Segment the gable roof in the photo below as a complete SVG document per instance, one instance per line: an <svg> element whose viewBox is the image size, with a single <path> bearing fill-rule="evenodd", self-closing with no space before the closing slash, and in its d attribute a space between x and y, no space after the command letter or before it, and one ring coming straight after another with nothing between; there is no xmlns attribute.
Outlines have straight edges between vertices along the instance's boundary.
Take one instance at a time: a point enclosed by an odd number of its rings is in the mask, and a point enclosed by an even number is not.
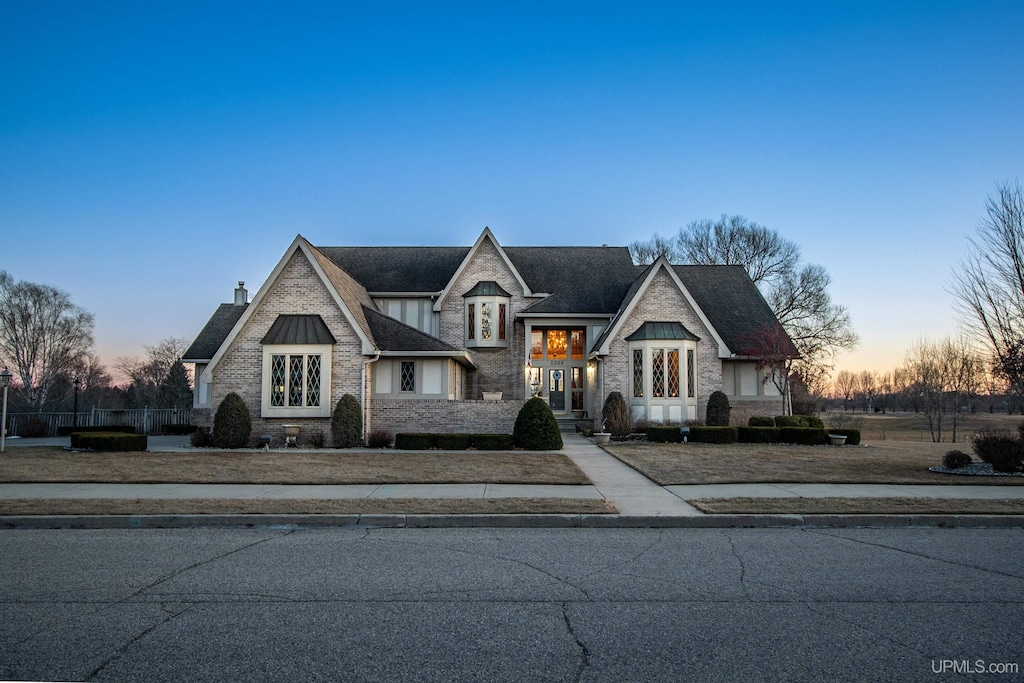
<svg viewBox="0 0 1024 683"><path fill-rule="evenodd" d="M239 305L225 303L219 305L216 311L184 354L181 362L207 362L211 360L249 304Z"/></svg>
<svg viewBox="0 0 1024 683"><path fill-rule="evenodd" d="M223 339L204 372L204 377L209 377L253 313L258 308L293 256L302 253L362 342L362 353L368 355L377 351L361 306L362 301L373 303L366 290L335 264L321 254L299 234L293 241L245 310L235 322L227 336Z"/></svg>
<svg viewBox="0 0 1024 683"><path fill-rule="evenodd" d="M742 349L751 343L750 337L756 330L766 327L773 328L777 323L777 319L757 287L742 266L694 265L674 265L673 270L711 321L715 330L734 353L741 353ZM799 355L794 346L793 355Z"/></svg>
<svg viewBox="0 0 1024 683"><path fill-rule="evenodd" d="M535 295L533 291L523 278L506 253L489 229L485 227L483 231L457 268L435 301L434 306L434 311L440 311L444 301L450 293L454 284L470 263L485 241L490 242L513 275L527 297Z"/></svg>
<svg viewBox="0 0 1024 683"><path fill-rule="evenodd" d="M628 295L623 301L613 320L594 346L592 352L602 356L608 354L611 339L620 332L622 326L658 273L662 271L667 273L700 320L709 331L718 348L719 357L727 357L733 354L702 308L696 301L665 257L661 256L655 262L645 269L644 274L630 288Z"/></svg>

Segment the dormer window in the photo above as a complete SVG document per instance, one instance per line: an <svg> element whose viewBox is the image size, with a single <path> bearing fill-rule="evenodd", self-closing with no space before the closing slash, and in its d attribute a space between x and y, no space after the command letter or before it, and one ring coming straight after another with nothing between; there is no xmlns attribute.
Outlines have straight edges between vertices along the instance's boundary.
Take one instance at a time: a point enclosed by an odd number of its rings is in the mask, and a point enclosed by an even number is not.
<svg viewBox="0 0 1024 683"><path fill-rule="evenodd" d="M511 295L493 281L480 281L470 291L463 295L465 308L465 338L468 347L507 347L509 343L508 338L508 320Z"/></svg>

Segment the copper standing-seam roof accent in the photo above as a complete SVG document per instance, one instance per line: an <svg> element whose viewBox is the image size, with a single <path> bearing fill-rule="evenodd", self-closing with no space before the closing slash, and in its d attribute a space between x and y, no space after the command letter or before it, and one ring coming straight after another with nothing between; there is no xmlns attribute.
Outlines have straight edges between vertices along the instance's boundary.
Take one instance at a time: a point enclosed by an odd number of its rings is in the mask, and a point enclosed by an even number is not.
<svg viewBox="0 0 1024 683"><path fill-rule="evenodd" d="M261 339L261 344L268 345L295 344L335 344L336 340L327 327L320 315L309 315L281 314L277 318L265 336Z"/></svg>
<svg viewBox="0 0 1024 683"><path fill-rule="evenodd" d="M701 340L680 323L675 321L659 322L650 321L644 323L631 334L626 337L626 341L674 340L693 341Z"/></svg>

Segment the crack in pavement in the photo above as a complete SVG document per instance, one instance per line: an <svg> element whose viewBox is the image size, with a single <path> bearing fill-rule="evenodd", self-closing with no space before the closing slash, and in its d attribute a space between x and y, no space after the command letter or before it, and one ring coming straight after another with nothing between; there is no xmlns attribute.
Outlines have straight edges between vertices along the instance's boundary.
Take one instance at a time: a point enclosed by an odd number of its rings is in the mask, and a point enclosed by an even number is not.
<svg viewBox="0 0 1024 683"><path fill-rule="evenodd" d="M568 607L569 603L563 601L561 604L562 615L565 627L569 636L578 652L578 662L574 673L573 680L577 682L581 681L584 672L589 664L589 650L576 633L568 614Z"/></svg>
<svg viewBox="0 0 1024 683"><path fill-rule="evenodd" d="M900 553L957 567L975 569L983 572L1014 579L1024 580L1024 576L1014 574L967 563L944 559L905 549L888 545L883 543L872 542L840 535L836 533L827 533L822 530L804 529L805 532L840 540L891 550Z"/></svg>
<svg viewBox="0 0 1024 683"><path fill-rule="evenodd" d="M447 545L437 545L420 543L413 541L399 540L375 537L374 541L397 544L409 545L434 549L443 549L472 556L508 562L524 566L551 578L555 583L564 584L581 593L587 600L591 600L590 596L586 589L575 584L566 577L560 577L542 568L520 559L490 553L469 551L465 549L452 547ZM434 593L441 594L456 593L465 591L434 591Z"/></svg>
<svg viewBox="0 0 1024 683"><path fill-rule="evenodd" d="M134 644L153 631L192 609L196 605L187 605L181 610L177 612L168 611L165 603L160 606L166 616L156 623L144 629L115 647L113 653L89 672L82 680L87 681L91 680L113 662L121 658L125 651Z"/></svg>
<svg viewBox="0 0 1024 683"><path fill-rule="evenodd" d="M805 602L804 605L810 613L829 619L835 619L843 622L853 627L866 632L881 640L902 648L908 649L927 658L931 657L932 655L909 644L896 640L890 636L863 625L857 622L838 614L828 614L822 611L814 609L811 605L817 603Z"/></svg>
<svg viewBox="0 0 1024 683"><path fill-rule="evenodd" d="M639 552L629 558L622 560L609 563L582 575L580 578L585 579L595 576L604 572L617 573L614 571L609 571L615 568L622 567L636 561L641 557L660 544L662 541L665 529L658 529L656 538Z"/></svg>
<svg viewBox="0 0 1024 683"><path fill-rule="evenodd" d="M739 564L740 569L739 582L745 598L748 601L753 601L746 582L746 569L744 561L738 552L733 537L724 529L720 532L727 539L732 554Z"/></svg>

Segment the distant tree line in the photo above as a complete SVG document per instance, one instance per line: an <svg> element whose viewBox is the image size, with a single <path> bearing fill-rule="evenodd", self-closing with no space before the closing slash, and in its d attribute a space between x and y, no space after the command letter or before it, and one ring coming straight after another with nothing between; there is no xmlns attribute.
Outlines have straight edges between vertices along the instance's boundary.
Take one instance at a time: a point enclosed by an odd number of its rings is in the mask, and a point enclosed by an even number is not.
<svg viewBox="0 0 1024 683"><path fill-rule="evenodd" d="M71 302L70 294L49 285L18 281L5 271L0 271L0 366L9 370L13 376L9 393L8 412L59 412L72 410L77 383L79 409L85 411L94 406L100 408L192 408L192 381L180 358L187 346L185 339L167 338L153 346L145 346L146 354L143 358L118 358L113 366L127 378L118 385L93 349L94 316Z"/></svg>

